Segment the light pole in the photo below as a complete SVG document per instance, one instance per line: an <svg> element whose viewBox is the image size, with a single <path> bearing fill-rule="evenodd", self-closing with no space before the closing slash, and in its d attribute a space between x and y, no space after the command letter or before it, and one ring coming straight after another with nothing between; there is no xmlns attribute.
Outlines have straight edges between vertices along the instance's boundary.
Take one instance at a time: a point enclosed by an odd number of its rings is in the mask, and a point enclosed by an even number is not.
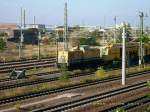
<svg viewBox="0 0 150 112"><path fill-rule="evenodd" d="M41 59L40 54L41 54L40 51L40 44L41 36L41 32L39 30L38 37L38 60L40 60Z"/></svg>
<svg viewBox="0 0 150 112"><path fill-rule="evenodd" d="M122 85L125 85L125 81L126 81L125 77L126 73L126 41L125 43L126 39L125 26L123 23L123 27L122 40Z"/></svg>

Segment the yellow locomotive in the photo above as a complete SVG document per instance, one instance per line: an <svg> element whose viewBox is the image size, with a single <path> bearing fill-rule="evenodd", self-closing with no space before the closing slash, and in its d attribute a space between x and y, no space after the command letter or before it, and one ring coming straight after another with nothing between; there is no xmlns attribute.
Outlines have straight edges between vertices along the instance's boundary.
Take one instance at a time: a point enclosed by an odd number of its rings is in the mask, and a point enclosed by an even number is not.
<svg viewBox="0 0 150 112"><path fill-rule="evenodd" d="M58 65L65 64L70 68L76 68L89 67L106 66L108 65L114 67L117 61L117 67L121 66L122 52L122 45L121 43L117 43L115 44L109 44L102 46L90 47L86 45L73 49L72 49L68 51L59 51L58 56ZM133 43L127 43L126 46L126 58L127 64L131 66L134 65L138 64L139 54L139 43L135 42ZM146 62L150 62L150 45L148 44L147 44L143 46L144 51L143 49L144 61Z"/></svg>
<svg viewBox="0 0 150 112"><path fill-rule="evenodd" d="M90 67L97 66L100 62L100 58L99 49L95 48L92 48L86 45L80 47L73 49L72 49L68 51L59 51L58 54L58 66L62 65L60 64L64 64L66 65L70 68L75 68Z"/></svg>
<svg viewBox="0 0 150 112"><path fill-rule="evenodd" d="M121 66L122 54L122 45L121 43L117 43L115 44L106 44L108 45L98 47L100 50L100 57L103 61L103 65L110 64L110 66L113 66L113 62L114 63L116 64L117 61L117 64L118 67ZM138 43L129 43L127 44L126 45L126 60L129 65L134 65L138 63L138 57L139 53L138 55L139 50Z"/></svg>

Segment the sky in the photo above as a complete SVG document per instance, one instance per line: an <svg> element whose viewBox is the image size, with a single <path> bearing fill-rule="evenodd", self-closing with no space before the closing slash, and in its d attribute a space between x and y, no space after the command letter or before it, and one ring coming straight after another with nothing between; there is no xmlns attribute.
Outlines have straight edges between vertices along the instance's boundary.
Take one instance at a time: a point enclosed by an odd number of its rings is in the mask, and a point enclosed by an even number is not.
<svg viewBox="0 0 150 112"><path fill-rule="evenodd" d="M68 3L68 21L69 25L83 25L104 26L109 26L114 25L114 18L116 15L117 19L117 23L119 24L123 22L127 22L131 24L132 25L137 26L139 23L139 11L143 11L148 17L145 17L144 20L145 26L150 26L150 9L149 4L150 6L150 0L4 0L0 0L0 23L20 23L20 9L21 7L25 9L26 11L26 22L29 23L33 23L33 18L35 15L36 19L36 23L50 25L63 25L64 11L64 5L65 1L69 2Z"/></svg>

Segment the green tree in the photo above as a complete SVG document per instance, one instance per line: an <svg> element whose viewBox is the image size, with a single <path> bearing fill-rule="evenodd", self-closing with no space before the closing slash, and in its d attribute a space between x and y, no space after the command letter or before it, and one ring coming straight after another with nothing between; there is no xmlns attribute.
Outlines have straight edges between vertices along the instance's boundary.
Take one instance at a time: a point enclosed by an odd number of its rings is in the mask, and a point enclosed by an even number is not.
<svg viewBox="0 0 150 112"><path fill-rule="evenodd" d="M4 50L5 46L6 48L6 44L4 40L5 39L0 38L0 50Z"/></svg>
<svg viewBox="0 0 150 112"><path fill-rule="evenodd" d="M90 37L97 38L98 38L102 39L103 35L103 32L99 31L100 30L96 30L90 33Z"/></svg>
<svg viewBox="0 0 150 112"><path fill-rule="evenodd" d="M76 28L73 32L70 33L70 38L79 38L77 39L84 38L88 38L90 36L90 32L88 30L84 29L80 29Z"/></svg>
<svg viewBox="0 0 150 112"><path fill-rule="evenodd" d="M90 38L81 38L80 41L80 45L97 45L96 38L88 37Z"/></svg>
<svg viewBox="0 0 150 112"><path fill-rule="evenodd" d="M132 32L131 25L130 24L126 24L125 26L126 32L126 34L128 38L132 37Z"/></svg>
<svg viewBox="0 0 150 112"><path fill-rule="evenodd" d="M9 35L7 33L3 32L1 34L0 32L0 37L7 37Z"/></svg>
<svg viewBox="0 0 150 112"><path fill-rule="evenodd" d="M148 43L149 42L149 38L147 34L143 33L145 34L140 35L138 39L138 41L142 41L142 43Z"/></svg>
<svg viewBox="0 0 150 112"><path fill-rule="evenodd" d="M116 29L116 35L117 41L116 39L117 43L121 43L122 42L122 38L123 26L122 26ZM129 24L125 24L126 35L127 37L126 41L129 42L131 37L132 37L132 32L131 25Z"/></svg>

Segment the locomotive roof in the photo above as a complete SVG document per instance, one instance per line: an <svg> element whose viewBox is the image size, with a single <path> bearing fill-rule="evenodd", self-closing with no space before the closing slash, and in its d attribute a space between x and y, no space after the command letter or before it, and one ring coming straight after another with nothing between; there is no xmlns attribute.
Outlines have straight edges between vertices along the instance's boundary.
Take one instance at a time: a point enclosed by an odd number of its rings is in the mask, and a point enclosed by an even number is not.
<svg viewBox="0 0 150 112"><path fill-rule="evenodd" d="M108 47L113 48L111 47L116 48L121 48L122 47L122 43L115 43L113 44L107 44L100 46L96 46L93 48L106 48ZM131 42L133 43L129 42L131 43L126 43L126 47L135 47L139 46L139 43L137 42Z"/></svg>
<svg viewBox="0 0 150 112"><path fill-rule="evenodd" d="M133 42L135 43L131 42L133 43L126 43L126 47L135 47L139 46L139 43L135 42L137 43ZM122 43L118 43L110 45L107 46L114 47L116 47L119 48L117 47L121 48L122 47Z"/></svg>

